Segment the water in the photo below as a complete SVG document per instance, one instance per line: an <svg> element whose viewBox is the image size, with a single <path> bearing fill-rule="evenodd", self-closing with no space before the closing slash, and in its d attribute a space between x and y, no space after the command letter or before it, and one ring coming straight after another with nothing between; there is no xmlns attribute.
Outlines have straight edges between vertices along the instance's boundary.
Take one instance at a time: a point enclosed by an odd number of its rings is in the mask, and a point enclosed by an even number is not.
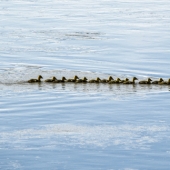
<svg viewBox="0 0 170 170"><path fill-rule="evenodd" d="M169 169L170 149L170 125L169 110L170 86L148 85L78 84L71 83L63 84L50 84L46 83L34 84L29 84L25 81L31 78L36 78L40 73L45 79L54 76L58 78L64 77L69 78L75 75L82 77L86 76L88 79L98 77L105 78L110 75L122 78L135 76L142 80L150 76L154 81L160 77L168 80L170 63L169 55L170 21L169 1L140 0L136 1L124 0L114 1L108 0L95 2L82 0L78 1L70 0L60 1L7 0L0 0L0 34L1 38L0 45L0 159L0 168L4 170L24 169L87 169L94 170L98 169L117 170Z"/></svg>

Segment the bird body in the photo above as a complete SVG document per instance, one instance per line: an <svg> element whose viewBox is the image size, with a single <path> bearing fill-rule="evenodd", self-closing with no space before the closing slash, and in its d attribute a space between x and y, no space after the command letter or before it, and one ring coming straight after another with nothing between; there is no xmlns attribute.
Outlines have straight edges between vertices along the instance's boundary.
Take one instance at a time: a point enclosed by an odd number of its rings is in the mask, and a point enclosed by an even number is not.
<svg viewBox="0 0 170 170"><path fill-rule="evenodd" d="M108 83L110 84L118 84L122 81L121 80L120 78L115 79L117 80L113 80Z"/></svg>
<svg viewBox="0 0 170 170"><path fill-rule="evenodd" d="M52 77L52 79L46 79L45 82L53 82L57 80L56 77Z"/></svg>
<svg viewBox="0 0 170 170"><path fill-rule="evenodd" d="M111 76L110 75L108 79L103 79L99 81L102 83L107 83L115 79L111 78L113 77Z"/></svg>
<svg viewBox="0 0 170 170"><path fill-rule="evenodd" d="M123 83L129 81L129 79L127 77L125 80L121 80L120 83Z"/></svg>
<svg viewBox="0 0 170 170"><path fill-rule="evenodd" d="M123 82L123 84L135 84L135 80L139 80L135 77L133 77L132 81L128 81L130 80Z"/></svg>
<svg viewBox="0 0 170 170"><path fill-rule="evenodd" d="M40 75L39 74L38 79L32 79L28 80L28 84L29 83L41 82L41 78L42 79L44 78Z"/></svg>
<svg viewBox="0 0 170 170"><path fill-rule="evenodd" d="M73 79L67 79L66 82L76 82L77 80L78 79L79 79L77 75L75 75Z"/></svg>
<svg viewBox="0 0 170 170"><path fill-rule="evenodd" d="M149 77L147 80L139 81L139 84L151 84L151 80L152 81Z"/></svg>
<svg viewBox="0 0 170 170"><path fill-rule="evenodd" d="M56 83L64 83L66 81L64 80L68 80L64 77L63 76L61 80L56 79L56 80L52 82Z"/></svg>
<svg viewBox="0 0 170 170"><path fill-rule="evenodd" d="M77 78L76 83L86 83L88 79L85 77L82 79L78 79Z"/></svg>
<svg viewBox="0 0 170 170"><path fill-rule="evenodd" d="M164 81L157 83L160 85L170 85L170 79L167 80L169 81Z"/></svg>
<svg viewBox="0 0 170 170"><path fill-rule="evenodd" d="M151 84L156 84L160 83L164 81L161 77L159 80L151 82L153 83Z"/></svg>
<svg viewBox="0 0 170 170"><path fill-rule="evenodd" d="M98 76L96 79L97 80L93 79L88 81L88 83L100 83L100 79L101 80Z"/></svg>

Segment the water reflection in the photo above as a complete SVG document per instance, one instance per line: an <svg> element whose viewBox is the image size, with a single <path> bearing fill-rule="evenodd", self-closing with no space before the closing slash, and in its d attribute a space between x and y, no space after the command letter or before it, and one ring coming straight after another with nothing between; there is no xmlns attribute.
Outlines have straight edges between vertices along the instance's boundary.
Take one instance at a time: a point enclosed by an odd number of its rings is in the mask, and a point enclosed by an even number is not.
<svg viewBox="0 0 170 170"><path fill-rule="evenodd" d="M170 86L168 85L145 85L137 84L133 85L129 84L130 85L118 84L106 84L98 83L100 84L92 83L48 83L43 82L39 83L32 84L28 83L24 83L6 84L2 84L1 82L0 87L1 95L12 92L18 93L20 92L24 92L43 91L53 91L51 90L79 93L95 93L107 95L127 96L131 94L136 94L136 95L140 94L155 93L166 92L170 91Z"/></svg>

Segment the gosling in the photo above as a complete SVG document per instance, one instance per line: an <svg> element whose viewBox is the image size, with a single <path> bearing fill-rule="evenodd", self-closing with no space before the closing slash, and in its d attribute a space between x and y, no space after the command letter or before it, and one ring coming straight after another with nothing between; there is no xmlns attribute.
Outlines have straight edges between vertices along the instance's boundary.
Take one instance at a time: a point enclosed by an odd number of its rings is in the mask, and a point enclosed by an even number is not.
<svg viewBox="0 0 170 170"><path fill-rule="evenodd" d="M158 84L164 81L161 77L159 80L151 82L153 83L151 84Z"/></svg>
<svg viewBox="0 0 170 170"><path fill-rule="evenodd" d="M170 79L167 80L169 81L164 81L157 83L160 85L170 85Z"/></svg>
<svg viewBox="0 0 170 170"><path fill-rule="evenodd" d="M39 74L38 79L32 79L28 80L28 84L29 83L41 82L41 78L42 79L44 78L40 75Z"/></svg>
<svg viewBox="0 0 170 170"><path fill-rule="evenodd" d="M99 81L102 83L107 83L115 79L111 78L113 77L111 76L110 75L108 79L103 79Z"/></svg>
<svg viewBox="0 0 170 170"><path fill-rule="evenodd" d="M100 83L101 80L98 76L95 81L95 79L93 79L88 81L88 83Z"/></svg>
<svg viewBox="0 0 170 170"><path fill-rule="evenodd" d="M63 76L61 80L56 79L56 80L52 82L56 83L64 83L67 79L64 77Z"/></svg>
<svg viewBox="0 0 170 170"><path fill-rule="evenodd" d="M127 77L125 80L121 80L120 83L123 83L129 81L129 79Z"/></svg>
<svg viewBox="0 0 170 170"><path fill-rule="evenodd" d="M77 78L76 83L86 83L88 79L85 77L82 79L78 79Z"/></svg>
<svg viewBox="0 0 170 170"><path fill-rule="evenodd" d="M45 82L53 82L57 80L56 77L52 77L52 79L46 79Z"/></svg>
<svg viewBox="0 0 170 170"><path fill-rule="evenodd" d="M66 82L76 82L78 78L79 79L80 78L76 75L75 75L73 79L67 79Z"/></svg>
<svg viewBox="0 0 170 170"><path fill-rule="evenodd" d="M121 79L119 78L115 79L117 80L113 80L107 83L111 84L117 84L121 83Z"/></svg>
<svg viewBox="0 0 170 170"><path fill-rule="evenodd" d="M152 81L149 77L147 80L139 81L139 84L151 84L151 80Z"/></svg>
<svg viewBox="0 0 170 170"><path fill-rule="evenodd" d="M139 80L135 77L133 77L132 81L126 81L122 83L124 84L135 84L135 80Z"/></svg>

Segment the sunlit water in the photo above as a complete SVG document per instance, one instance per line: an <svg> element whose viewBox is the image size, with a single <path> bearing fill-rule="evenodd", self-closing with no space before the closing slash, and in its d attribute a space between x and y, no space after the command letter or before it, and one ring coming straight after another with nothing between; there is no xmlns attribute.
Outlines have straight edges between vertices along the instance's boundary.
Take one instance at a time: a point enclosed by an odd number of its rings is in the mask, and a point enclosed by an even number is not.
<svg viewBox="0 0 170 170"><path fill-rule="evenodd" d="M0 104L0 169L4 170L25 169L23 170L41 169L60 170L65 169L106 170L169 169L170 165L170 119L169 112L170 86L148 85L84 84L67 83L63 84L45 83L30 84L26 81L31 78L36 78L40 73L44 79L54 76L70 78L76 75L90 79L97 77L106 78L110 76L123 78L136 76L140 80L149 77L155 80L161 77L167 80L170 76L169 72L170 64L170 50L169 46L170 32L170 2L166 0L160 1L148 0L150 1L140 0L135 1L125 0L114 1L108 0L98 1L82 0L78 1L70 0L49 1L41 0L0 0Z"/></svg>

